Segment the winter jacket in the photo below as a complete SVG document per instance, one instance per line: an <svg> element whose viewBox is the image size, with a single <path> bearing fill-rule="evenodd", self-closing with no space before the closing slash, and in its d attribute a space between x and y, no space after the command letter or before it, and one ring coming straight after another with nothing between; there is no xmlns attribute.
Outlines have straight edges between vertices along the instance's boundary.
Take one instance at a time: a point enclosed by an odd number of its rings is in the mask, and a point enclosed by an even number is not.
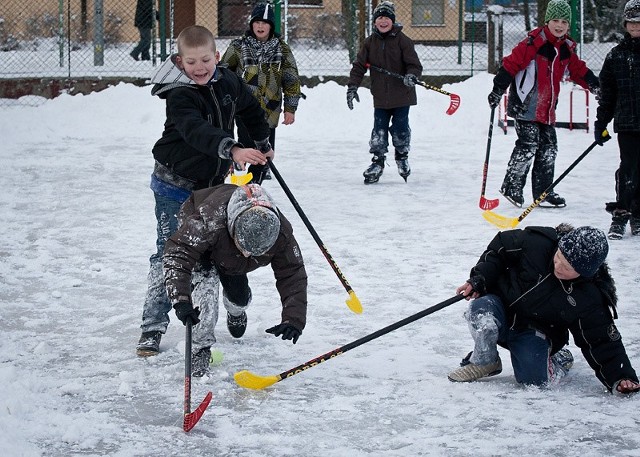
<svg viewBox="0 0 640 457"><path fill-rule="evenodd" d="M153 0L138 0L136 7L134 21L134 26L138 28L147 29L152 29L153 25Z"/></svg>
<svg viewBox="0 0 640 457"><path fill-rule="evenodd" d="M415 49L413 41L402 32L402 26L394 24L392 30L382 36L374 27L374 32L366 38L352 66L348 86L359 87L370 65L378 67L400 75L412 74L420 78L423 68ZM405 86L402 79L385 74L372 68L370 73L371 91L375 108L390 109L418 104L415 87Z"/></svg>
<svg viewBox="0 0 640 457"><path fill-rule="evenodd" d="M551 125L555 124L560 83L567 71L570 79L585 88L598 87L598 79L575 52L576 43L567 36L557 39L545 25L533 30L512 50L511 54L503 58L502 64L494 79L494 86L504 92L510 86L507 111L510 116L520 120L533 121Z"/></svg>
<svg viewBox="0 0 640 457"><path fill-rule="evenodd" d="M232 41L223 56L220 62L241 77L248 85L252 93L265 111L270 128L274 128L278 125L284 97L284 112L295 113L301 96L300 87L300 80L296 62L291 49L285 41L276 35L264 42L258 40L248 31L246 36Z"/></svg>
<svg viewBox="0 0 640 457"><path fill-rule="evenodd" d="M228 228L228 210L228 205L231 195L239 187L228 184L222 185L193 192L181 207L178 230L166 241L163 259L166 286L169 299L172 304L185 300L190 301L191 291L191 274L197 263L212 264L219 272L229 275L245 274L263 266L271 264L282 305L282 322L288 322L302 330L306 323L307 297L307 277L301 252L293 233L292 225L283 215L279 214L281 226L278 238L274 246L262 256L245 258L236 246ZM242 214L243 208L229 208L229 214Z"/></svg>
<svg viewBox="0 0 640 457"><path fill-rule="evenodd" d="M232 162L230 151L233 146L241 146L234 139L234 121L236 117L242 119L256 145L243 145L248 148L268 141L269 127L264 118L264 112L256 100L247 89L242 80L229 70L217 67L213 79L206 85L196 85L175 65L173 56L164 62L152 79L152 94L166 100L166 119L163 134L153 147L154 158L173 173L192 182L193 186L191 190L204 188L222 182Z"/></svg>
<svg viewBox="0 0 640 457"><path fill-rule="evenodd" d="M605 59L600 75L600 82L601 92L597 114L596 127L605 128L612 118L615 118L613 126L615 132L622 131L640 131L640 38L632 38L627 32L622 41L609 52Z"/></svg>
<svg viewBox="0 0 640 457"><path fill-rule="evenodd" d="M554 274L553 258L557 248L559 238L571 228L560 226L559 230L549 227L528 227L523 230L512 230L498 233L471 272L471 277L483 276L487 293L498 295L504 304L508 321L513 329L533 328L544 333L551 340L551 353L555 353L568 343L568 331L572 334L575 342L600 381L610 390L616 382L622 379L638 380L628 358L620 336L614 322L617 299L614 282L609 273L608 267L604 263L593 278L579 277L570 281L561 281Z"/></svg>

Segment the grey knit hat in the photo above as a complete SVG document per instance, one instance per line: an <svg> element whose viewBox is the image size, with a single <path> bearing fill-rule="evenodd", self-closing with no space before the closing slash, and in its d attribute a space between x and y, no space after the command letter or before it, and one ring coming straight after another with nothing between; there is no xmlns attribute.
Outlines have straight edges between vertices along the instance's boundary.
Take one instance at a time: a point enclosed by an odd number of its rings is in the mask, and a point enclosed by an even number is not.
<svg viewBox="0 0 640 457"><path fill-rule="evenodd" d="M625 5L623 13L623 26L626 25L626 22L640 22L640 0L629 0Z"/></svg>
<svg viewBox="0 0 640 457"><path fill-rule="evenodd" d="M607 256L609 248L607 239L605 234L602 230L592 227L584 226L577 228L562 236L558 243L558 247L566 259L576 272L584 277L593 277L604 262Z"/></svg>

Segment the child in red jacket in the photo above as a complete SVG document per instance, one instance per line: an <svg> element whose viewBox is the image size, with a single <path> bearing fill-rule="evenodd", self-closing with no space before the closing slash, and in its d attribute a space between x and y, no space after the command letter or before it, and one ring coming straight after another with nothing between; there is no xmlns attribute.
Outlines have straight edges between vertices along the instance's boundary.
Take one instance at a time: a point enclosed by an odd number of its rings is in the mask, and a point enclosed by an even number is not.
<svg viewBox="0 0 640 457"><path fill-rule="evenodd" d="M576 44L567 34L571 17L570 5L563 0L551 0L547 7L544 26L534 29L504 59L494 79L494 87L488 98L490 106L495 109L507 87L511 86L508 101L508 114L515 119L515 127L518 138L508 164L508 168L500 191L510 202L519 207L524 203L523 190L529 169L533 160L532 181L532 193L535 200L553 183L555 161L557 153L557 139L555 129L555 108L557 104L561 81L565 73L569 74L570 79L593 93L599 89L598 79L575 52ZM565 199L550 191L541 206L565 207Z"/></svg>

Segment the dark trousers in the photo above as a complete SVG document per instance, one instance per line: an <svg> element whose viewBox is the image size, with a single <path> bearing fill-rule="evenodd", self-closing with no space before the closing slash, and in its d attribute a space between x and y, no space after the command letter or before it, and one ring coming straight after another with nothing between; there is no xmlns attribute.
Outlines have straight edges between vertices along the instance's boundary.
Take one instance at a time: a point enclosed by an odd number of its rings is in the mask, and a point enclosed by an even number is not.
<svg viewBox="0 0 640 457"><path fill-rule="evenodd" d="M138 28L140 36L140 40L138 44L134 48L130 55L137 59L139 55L142 60L150 60L150 54L149 50L151 45L151 28Z"/></svg>
<svg viewBox="0 0 640 457"><path fill-rule="evenodd" d="M410 150L411 130L409 124L409 106L405 106L391 109L374 108L374 126L371 135L370 144L370 152L376 156L383 156L388 152L389 138L389 134L391 134L392 143L395 148L396 155L407 156Z"/></svg>
<svg viewBox="0 0 640 457"><path fill-rule="evenodd" d="M616 172L615 178L617 207L631 213L636 217L640 217L640 132L618 132L617 136L620 152L620 165Z"/></svg>

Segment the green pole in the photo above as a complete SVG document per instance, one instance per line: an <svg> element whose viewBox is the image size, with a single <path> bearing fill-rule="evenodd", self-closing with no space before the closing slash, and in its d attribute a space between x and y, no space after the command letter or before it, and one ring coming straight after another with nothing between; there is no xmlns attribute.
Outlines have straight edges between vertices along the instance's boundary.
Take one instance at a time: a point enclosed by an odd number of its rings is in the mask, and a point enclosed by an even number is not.
<svg viewBox="0 0 640 457"><path fill-rule="evenodd" d="M463 27L464 5L463 0L459 0L458 5L459 9L458 22L458 45L457 62L459 66L461 64L462 56L462 43Z"/></svg>
<svg viewBox="0 0 640 457"><path fill-rule="evenodd" d="M571 8L571 15L570 32L570 36L575 39L578 35L578 15L579 13L578 0L571 0L570 4Z"/></svg>
<svg viewBox="0 0 640 457"><path fill-rule="evenodd" d="M279 0L275 0L273 1L275 21L274 28L274 32L278 34L281 34L282 13L281 10L281 1Z"/></svg>
<svg viewBox="0 0 640 457"><path fill-rule="evenodd" d="M159 27L160 49L160 60L165 61L167 57L166 44L166 7L165 0L159 0Z"/></svg>

